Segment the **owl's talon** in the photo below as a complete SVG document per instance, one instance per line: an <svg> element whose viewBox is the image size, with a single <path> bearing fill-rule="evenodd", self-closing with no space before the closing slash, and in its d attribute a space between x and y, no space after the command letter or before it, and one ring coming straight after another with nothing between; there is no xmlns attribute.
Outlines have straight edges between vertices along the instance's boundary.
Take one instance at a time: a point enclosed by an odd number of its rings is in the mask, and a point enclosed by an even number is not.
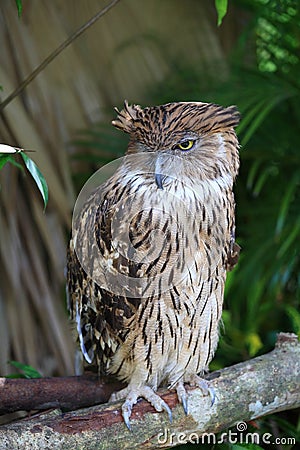
<svg viewBox="0 0 300 450"><path fill-rule="evenodd" d="M130 432L131 431L132 431L131 425L130 423L130 419L132 408L129 409L131 410L125 411L122 406L122 414L125 424Z"/></svg>
<svg viewBox="0 0 300 450"><path fill-rule="evenodd" d="M188 415L188 395L184 387L183 382L179 382L176 387L177 396L180 403L182 404L185 414Z"/></svg>
<svg viewBox="0 0 300 450"><path fill-rule="evenodd" d="M181 401L185 414L186 415L188 415L188 405L187 396L185 397L183 397Z"/></svg>
<svg viewBox="0 0 300 450"><path fill-rule="evenodd" d="M187 382L192 386L196 386L200 388L205 396L210 396L211 400L211 407L213 406L215 402L216 396L214 388L210 386L208 382L197 375L194 375L185 380Z"/></svg>
<svg viewBox="0 0 300 450"><path fill-rule="evenodd" d="M131 430L130 417L132 412L132 408L135 403L137 403L138 397L139 396L135 393L131 391L126 398L126 399L122 406L122 415L125 423L130 432Z"/></svg>
<svg viewBox="0 0 300 450"><path fill-rule="evenodd" d="M145 386L139 390L140 396L147 400L155 409L157 412L166 411L168 415L170 423L172 423L172 412L170 408L166 402L149 387Z"/></svg>
<svg viewBox="0 0 300 450"><path fill-rule="evenodd" d="M213 387L210 387L207 381L202 379L199 376L199 379L196 384L201 389L204 394L205 395L209 395L211 399L211 407L214 405L216 396L215 393L215 391Z"/></svg>
<svg viewBox="0 0 300 450"><path fill-rule="evenodd" d="M216 396L215 391L216 390L212 387L209 387L208 390L211 400L211 408L214 405Z"/></svg>
<svg viewBox="0 0 300 450"><path fill-rule="evenodd" d="M134 389L129 389L128 387L118 392L112 394L110 400L114 401L126 397L125 401L122 406L122 416L127 427L131 432L131 427L130 418L132 411L133 406L137 403L138 399L142 397L146 400L154 407L157 412L166 411L168 415L170 423L172 423L172 411L168 405L160 396L155 393L153 389L148 386L144 386Z"/></svg>
<svg viewBox="0 0 300 450"><path fill-rule="evenodd" d="M163 411L164 409L167 413L169 418L169 422L172 423L172 412L170 408L167 404L167 403L162 400L162 405Z"/></svg>

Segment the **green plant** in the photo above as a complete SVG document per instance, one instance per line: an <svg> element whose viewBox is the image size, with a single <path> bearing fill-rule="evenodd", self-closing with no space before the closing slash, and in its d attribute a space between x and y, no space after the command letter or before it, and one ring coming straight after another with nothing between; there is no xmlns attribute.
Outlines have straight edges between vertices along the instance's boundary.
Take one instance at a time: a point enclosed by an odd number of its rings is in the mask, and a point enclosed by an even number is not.
<svg viewBox="0 0 300 450"><path fill-rule="evenodd" d="M15 0L17 8L19 18L20 17L21 17L23 9L22 0Z"/></svg>
<svg viewBox="0 0 300 450"><path fill-rule="evenodd" d="M33 178L42 196L44 204L44 208L46 208L48 201L48 188L47 183L43 175L37 166L32 159L28 157L28 156L23 149L12 147L4 144L0 144L0 171L6 163L10 163L14 165L23 171L23 166L16 160L16 156L20 154L27 169Z"/></svg>
<svg viewBox="0 0 300 450"><path fill-rule="evenodd" d="M6 376L5 378L25 378L29 379L36 378L41 378L42 376L37 370L32 367L32 366L21 363L17 361L8 361L9 364L14 367L18 369L21 373L14 373Z"/></svg>
<svg viewBox="0 0 300 450"><path fill-rule="evenodd" d="M217 23L219 27L222 23L222 21L225 16L227 12L228 2L228 0L215 0L215 5L217 12L218 17L217 22Z"/></svg>

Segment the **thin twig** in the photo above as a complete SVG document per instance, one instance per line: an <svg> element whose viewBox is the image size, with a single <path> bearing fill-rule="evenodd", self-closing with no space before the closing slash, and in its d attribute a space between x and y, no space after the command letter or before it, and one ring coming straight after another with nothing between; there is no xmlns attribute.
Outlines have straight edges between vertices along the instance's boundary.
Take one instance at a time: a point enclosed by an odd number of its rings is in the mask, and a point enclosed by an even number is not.
<svg viewBox="0 0 300 450"><path fill-rule="evenodd" d="M104 15L121 0L113 0L110 4L105 7L78 29L67 39L60 45L21 83L0 105L0 112L17 96L33 81L40 72L44 70L47 65L48 65L66 48L76 39L90 27L100 18Z"/></svg>

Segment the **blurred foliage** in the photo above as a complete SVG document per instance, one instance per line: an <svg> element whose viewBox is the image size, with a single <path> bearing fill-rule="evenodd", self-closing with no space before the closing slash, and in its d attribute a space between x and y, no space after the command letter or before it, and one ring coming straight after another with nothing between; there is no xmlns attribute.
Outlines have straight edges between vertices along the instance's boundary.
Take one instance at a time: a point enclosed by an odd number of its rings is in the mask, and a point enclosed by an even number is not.
<svg viewBox="0 0 300 450"><path fill-rule="evenodd" d="M230 74L225 81L210 77L198 67L181 65L179 60L173 61L173 75L155 87L149 95L149 102L153 104L181 100L209 101L225 105L236 104L241 112L242 119L237 131L241 144L241 170L235 187L237 208L237 239L242 248L239 264L228 276L223 319L225 330L222 334L218 351L211 365L211 369L217 369L252 357L270 350L274 346L277 332L284 331L300 334L300 315L299 311L300 291L300 149L299 139L300 119L300 10L298 0L241 0L237 2L247 18L245 29L238 41L230 62ZM93 163L93 168L113 158L122 156L126 143L122 134L101 125L82 133L77 143L78 157ZM279 418L276 414L276 427L278 435L299 437L300 422L295 413L283 413ZM274 434L274 421L273 417L256 422L260 433L267 432ZM238 445L221 444L213 448L242 448ZM89 156L83 156L83 149L89 149Z"/></svg>
<svg viewBox="0 0 300 450"><path fill-rule="evenodd" d="M72 145L75 149L72 156L73 172L73 177L77 190L82 187L84 183L88 180L91 175L91 172L96 171L99 165L104 165L115 159L123 157L128 143L128 137L124 134L119 132L110 125L100 123L92 126L91 128L78 131L76 139L72 140ZM111 110L107 116L111 115Z"/></svg>
<svg viewBox="0 0 300 450"><path fill-rule="evenodd" d="M5 378L14 378L12 379L19 378L25 378L29 379L36 378L41 378L42 376L36 369L29 365L21 363L17 361L9 361L8 363L19 370L21 372L19 373L14 373L6 376Z"/></svg>
<svg viewBox="0 0 300 450"><path fill-rule="evenodd" d="M18 14L19 17L21 17L23 9L22 1L20 0L15 0Z"/></svg>

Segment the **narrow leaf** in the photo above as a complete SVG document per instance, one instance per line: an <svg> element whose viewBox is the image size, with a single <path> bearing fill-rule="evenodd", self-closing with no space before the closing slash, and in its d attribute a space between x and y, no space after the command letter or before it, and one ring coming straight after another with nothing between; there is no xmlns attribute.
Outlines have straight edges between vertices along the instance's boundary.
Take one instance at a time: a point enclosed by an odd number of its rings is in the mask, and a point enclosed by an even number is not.
<svg viewBox="0 0 300 450"><path fill-rule="evenodd" d="M23 166L16 161L15 160L11 155L1 155L0 153L0 171L4 165L8 162L9 162L14 166L18 167L19 169L24 170Z"/></svg>
<svg viewBox="0 0 300 450"><path fill-rule="evenodd" d="M297 309L290 305L287 305L286 307L286 311L290 318L293 324L293 327L296 333L300 336L300 313Z"/></svg>
<svg viewBox="0 0 300 450"><path fill-rule="evenodd" d="M260 193L265 183L269 177L270 176L275 176L278 174L278 170L275 166L271 166L264 169L264 170L261 174L256 182L254 187L253 188L253 194L254 196L258 196Z"/></svg>
<svg viewBox="0 0 300 450"><path fill-rule="evenodd" d="M8 162L12 162L14 161L12 157L10 156L12 155L8 155L0 154L0 171L4 165Z"/></svg>
<svg viewBox="0 0 300 450"><path fill-rule="evenodd" d="M9 162L17 167L22 170L24 170L22 165L17 162L11 155L1 154L0 152L0 171L6 163Z"/></svg>
<svg viewBox="0 0 300 450"><path fill-rule="evenodd" d="M48 188L47 183L43 175L40 171L37 166L32 159L31 159L23 152L21 152L21 155L28 170L32 176L42 196L44 203L44 208L46 208L48 201Z"/></svg>
<svg viewBox="0 0 300 450"><path fill-rule="evenodd" d="M299 175L300 174L296 173L295 177L291 180L286 191L284 196L283 199L278 216L275 234L280 234L282 230L287 216L288 210L290 205L293 200L296 190L299 184Z"/></svg>
<svg viewBox="0 0 300 450"><path fill-rule="evenodd" d="M241 145L244 147L253 135L258 127L261 125L269 113L274 107L278 101L278 99L274 99L276 100L271 100L270 102L266 101L265 103L264 99L259 106L260 111L255 115L255 117L252 122L247 129L247 130L241 141Z"/></svg>
<svg viewBox="0 0 300 450"><path fill-rule="evenodd" d="M222 21L225 16L227 12L228 2L228 0L215 0L215 5L217 12L218 18L217 20L217 24L219 27L222 23Z"/></svg>
<svg viewBox="0 0 300 450"><path fill-rule="evenodd" d="M21 17L22 13L22 0L15 0L18 12L18 16Z"/></svg>
<svg viewBox="0 0 300 450"><path fill-rule="evenodd" d="M247 180L247 187L248 189L252 189L254 185L255 178L257 174L259 168L261 164L261 160L257 159L252 165L249 171L248 177Z"/></svg>
<svg viewBox="0 0 300 450"><path fill-rule="evenodd" d="M9 361L9 364L23 372L24 376L27 378L41 378L42 376L37 370L32 367L32 366L21 363L17 361Z"/></svg>
<svg viewBox="0 0 300 450"><path fill-rule="evenodd" d="M16 373L12 373L14 374L5 375L5 378L12 379L19 379L24 378L22 379L26 378L24 374Z"/></svg>
<svg viewBox="0 0 300 450"><path fill-rule="evenodd" d="M277 255L278 259L282 258L285 253L291 246L295 246L298 239L299 239L300 227L300 220L298 220L295 224L291 230L289 234L285 239L282 245L279 249Z"/></svg>

